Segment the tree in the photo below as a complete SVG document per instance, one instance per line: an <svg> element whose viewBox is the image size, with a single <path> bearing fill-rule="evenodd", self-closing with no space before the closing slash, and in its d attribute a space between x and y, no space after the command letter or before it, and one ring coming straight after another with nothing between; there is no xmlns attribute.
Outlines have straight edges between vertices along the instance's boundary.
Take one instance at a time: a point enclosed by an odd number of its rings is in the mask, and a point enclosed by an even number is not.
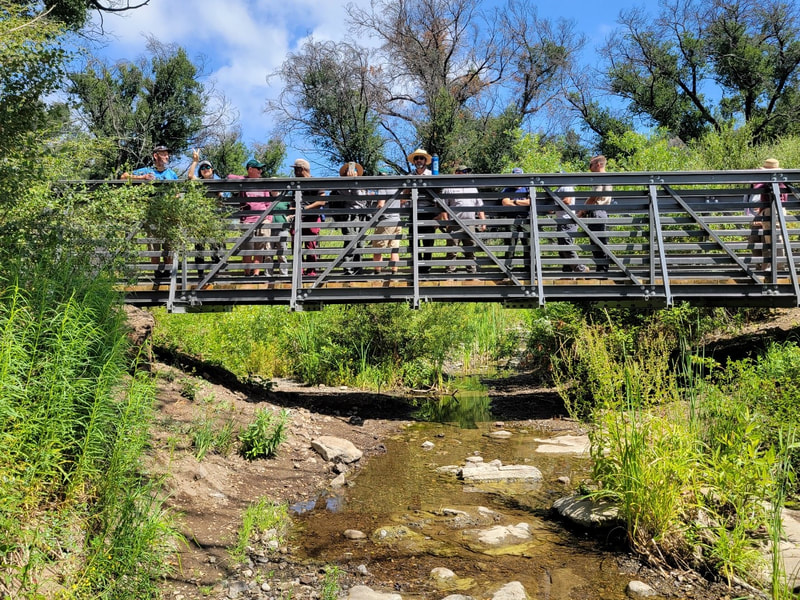
<svg viewBox="0 0 800 600"><path fill-rule="evenodd" d="M27 10L13 2L0 0L0 155L6 156L19 145L22 136L43 126L49 119L50 108L44 103L43 98L57 89L63 74L63 66L67 57L57 41L64 31L59 25L47 21L41 13L32 17Z"/></svg>
<svg viewBox="0 0 800 600"><path fill-rule="evenodd" d="M206 143L202 148L202 159L210 161L218 175L223 178L230 174L245 174L244 166L250 154L247 147L241 140L241 131L237 128L230 131L222 133Z"/></svg>
<svg viewBox="0 0 800 600"><path fill-rule="evenodd" d="M203 130L203 118L210 98L203 85L197 80L198 71L182 48L163 45L151 38L148 46L151 56L149 60L143 58L136 64L119 62L114 68L96 61L82 72L74 72L69 75L68 91L75 101L78 116L90 132L99 138L111 138L117 143L115 152L101 161L99 175L105 176L122 168L150 163L153 146L163 144L176 154L203 141L200 135Z"/></svg>
<svg viewBox="0 0 800 600"><path fill-rule="evenodd" d="M285 84L283 95L268 108L280 114L283 128L302 130L333 163L358 160L369 173L381 158L400 172L409 168L405 156L418 145L439 156L443 171L467 159L488 169L505 162L513 137L507 136L554 98L562 75L582 43L566 21L555 25L537 18L528 0L509 0L506 10L485 9L482 0L372 0L369 11L351 4L347 10L354 34L376 38L381 46L371 52L353 42L342 44L309 42L299 54L291 56L277 73ZM472 149L482 142L489 155L484 160Z"/></svg>
<svg viewBox="0 0 800 600"><path fill-rule="evenodd" d="M97 11L101 16L105 13L118 13L136 9L149 4L150 0L140 0L136 1L126 0L45 0L41 2L33 2L29 0L17 0L15 4L25 7L34 14L43 10L49 18L57 21L69 29L78 30L85 26L92 11Z"/></svg>
<svg viewBox="0 0 800 600"><path fill-rule="evenodd" d="M379 104L368 52L348 43L318 42L311 40L305 44L300 52L289 56L277 73L286 84L278 100L269 104L268 109L276 113L285 131L297 130L308 137L333 165L353 161L360 163L368 173L376 173L378 163L382 158L384 141L379 133L380 121L376 108Z"/></svg>
<svg viewBox="0 0 800 600"><path fill-rule="evenodd" d="M346 9L356 31L377 38L381 44L377 58L384 67L381 83L384 91L378 96L383 102L376 110L386 118L400 122L388 124L403 156L417 145L423 145L429 152L438 154L443 165L456 160L451 146L452 134L458 121L460 109L477 99L486 88L499 80L499 54L493 27L479 28L477 22L481 17L478 0L371 0L371 10L363 11L351 4ZM410 131L402 129L410 125Z"/></svg>
<svg viewBox="0 0 800 600"><path fill-rule="evenodd" d="M658 18L653 19L640 8L625 12L620 17L621 27L608 41L603 52L608 61L607 76L610 90L629 102L632 111L687 141L697 138L710 129L721 130L727 123L751 123L754 139L768 139L780 134L797 131L800 126L800 44L798 6L778 0L715 0L709 4L700 0L663 0Z"/></svg>

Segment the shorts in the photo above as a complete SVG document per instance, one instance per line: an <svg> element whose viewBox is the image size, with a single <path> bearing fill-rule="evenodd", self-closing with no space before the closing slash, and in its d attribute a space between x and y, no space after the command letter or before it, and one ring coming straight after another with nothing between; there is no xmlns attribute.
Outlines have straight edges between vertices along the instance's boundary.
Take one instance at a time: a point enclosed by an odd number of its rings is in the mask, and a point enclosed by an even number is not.
<svg viewBox="0 0 800 600"><path fill-rule="evenodd" d="M393 239L372 239L372 247L377 248L385 248L400 249L400 240L398 236ZM375 228L375 235L390 235L399 236L402 232L402 226L379 226Z"/></svg>
<svg viewBox="0 0 800 600"><path fill-rule="evenodd" d="M269 228L259 227L254 230L252 237L249 240L242 243L241 249L246 250L263 250L267 248L267 241L253 241L253 238L258 238L269 237L271 233Z"/></svg>

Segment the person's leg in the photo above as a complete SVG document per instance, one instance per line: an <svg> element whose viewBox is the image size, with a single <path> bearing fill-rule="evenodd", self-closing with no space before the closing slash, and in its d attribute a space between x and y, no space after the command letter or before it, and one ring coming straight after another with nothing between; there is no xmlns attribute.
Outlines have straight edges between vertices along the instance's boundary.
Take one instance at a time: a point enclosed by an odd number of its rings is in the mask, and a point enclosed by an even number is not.
<svg viewBox="0 0 800 600"><path fill-rule="evenodd" d="M343 248L350 244L351 240L362 233L359 225L362 220L362 215L349 215L348 222L352 224L341 228L342 233L346 238L343 243ZM352 253L344 257L344 262L361 262L361 257L360 253ZM344 271L346 275L357 275L361 273L361 268L357 266L344 267ZM362 237L356 244L356 248L364 249L364 241Z"/></svg>
<svg viewBox="0 0 800 600"><path fill-rule="evenodd" d="M318 242L317 237L320 231L319 227L304 227L301 235L311 237L303 243L303 249L313 251L308 253L303 252L303 263L314 263L318 262L318 255L312 252L318 248ZM304 274L311 276L316 276L315 264L311 264ZM319 217L306 217L310 223L315 223L319 221Z"/></svg>
<svg viewBox="0 0 800 600"><path fill-rule="evenodd" d="M446 273L456 273L456 268L453 263L457 257L456 249L459 245L459 241L454 237L458 229L455 227L449 227L445 229L449 236L446 241L447 250L446 257L447 265L445 269Z"/></svg>
<svg viewBox="0 0 800 600"><path fill-rule="evenodd" d="M603 222L592 223L589 225L589 229L599 234L600 241L607 244L607 239L605 235L607 231L606 221L608 217L606 210L596 210L592 212L592 217ZM607 254L601 250L593 250L593 258L595 259L596 269L597 272L608 272L610 267L606 264L601 264L601 261L607 261Z"/></svg>
<svg viewBox="0 0 800 600"><path fill-rule="evenodd" d="M466 266L466 273L476 274L478 269L475 260L475 252L472 250L463 250L464 258L469 262ZM472 247L475 243L471 237L468 239L464 239L460 240L460 245L463 247ZM470 232L474 235L476 231L475 226L471 225L469 227Z"/></svg>
<svg viewBox="0 0 800 600"><path fill-rule="evenodd" d="M571 223L567 224L559 224L556 231L566 233L566 236L558 238L558 245L565 246L572 246L574 238L570 235L577 232L578 228L577 223ZM575 249L559 250L559 257L566 260L577 261L579 257ZM561 270L565 272L584 272L588 270L586 266L581 264L565 264Z"/></svg>
<svg viewBox="0 0 800 600"><path fill-rule="evenodd" d="M377 251L389 247L389 240L373 239L371 245L375 252L373 255L373 262L379 263L374 269L374 274L380 274L382 270L382 266L380 265L383 261L383 253ZM376 227L375 232L376 237L386 235L388 228L382 227Z"/></svg>
<svg viewBox="0 0 800 600"><path fill-rule="evenodd" d="M281 229L278 234L278 238L275 259L278 263L279 272L281 276L288 276L288 261L287 257L289 253L288 251L290 236L289 230Z"/></svg>

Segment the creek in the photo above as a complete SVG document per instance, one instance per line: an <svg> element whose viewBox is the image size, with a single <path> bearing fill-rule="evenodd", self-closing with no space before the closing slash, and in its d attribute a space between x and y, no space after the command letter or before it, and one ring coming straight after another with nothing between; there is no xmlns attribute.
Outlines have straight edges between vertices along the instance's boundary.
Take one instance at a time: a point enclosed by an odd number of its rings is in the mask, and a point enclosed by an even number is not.
<svg viewBox="0 0 800 600"><path fill-rule="evenodd" d="M416 417L420 419L386 442L386 453L370 459L343 487L307 503L295 505L293 543L304 558L318 564L336 564L368 572L364 583L382 591L393 591L407 598L441 599L453 593L486 599L511 581L521 582L530 599L592 599L623 600L627 583L635 578L620 572L619 559L625 554L609 539L599 539L564 523L551 509L555 499L568 494L589 475L590 463L586 455L539 453L542 443L569 432L544 428L541 421L498 421L486 392L470 392L420 403ZM504 465L534 466L542 472L541 482L514 481L479 483L461 480L450 466L463 466L469 457L482 457L485 462L499 460ZM500 543L488 542L489 532L505 531ZM448 568L454 576L432 577L434 568ZM364 539L348 539L345 530L364 532ZM537 398L528 395L524 401L535 403ZM573 431L574 423L561 422Z"/></svg>

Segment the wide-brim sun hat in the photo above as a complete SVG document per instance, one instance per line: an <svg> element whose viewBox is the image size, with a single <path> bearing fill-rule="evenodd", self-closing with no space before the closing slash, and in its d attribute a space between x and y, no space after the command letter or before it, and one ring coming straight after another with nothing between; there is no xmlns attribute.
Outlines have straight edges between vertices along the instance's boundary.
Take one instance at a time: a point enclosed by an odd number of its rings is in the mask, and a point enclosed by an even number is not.
<svg viewBox="0 0 800 600"><path fill-rule="evenodd" d="M426 159L426 164L430 164L432 160L432 156L428 152L421 148L419 148L408 155L408 161L413 164L415 156L422 156Z"/></svg>
<svg viewBox="0 0 800 600"><path fill-rule="evenodd" d="M356 171L357 176L362 176L364 171L362 166L358 163L352 162L353 167ZM351 163L346 163L340 168L339 173L340 176L345 176L350 168Z"/></svg>

